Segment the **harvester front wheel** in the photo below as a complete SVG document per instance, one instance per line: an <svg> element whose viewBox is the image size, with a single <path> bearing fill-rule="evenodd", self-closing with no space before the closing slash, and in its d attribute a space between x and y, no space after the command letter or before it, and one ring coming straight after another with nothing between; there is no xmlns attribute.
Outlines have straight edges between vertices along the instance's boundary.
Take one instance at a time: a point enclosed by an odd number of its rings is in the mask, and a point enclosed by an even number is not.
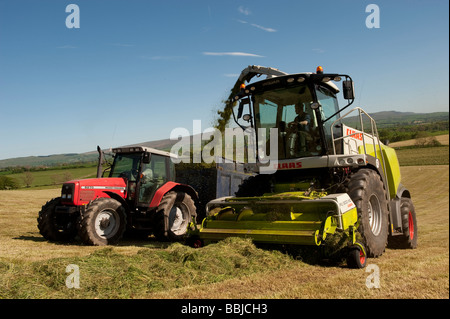
<svg viewBox="0 0 450 319"><path fill-rule="evenodd" d="M349 252L347 256L347 263L348 267L353 268L358 268L360 269L365 267L367 262L367 255L365 250L361 244L357 244L350 247Z"/></svg>
<svg viewBox="0 0 450 319"><path fill-rule="evenodd" d="M194 202L189 194L182 192L170 191L163 197L157 211L157 222L154 234L157 239L162 240L168 239L172 241L178 241L184 239L187 233L189 224L196 215L196 210Z"/></svg>
<svg viewBox="0 0 450 319"><path fill-rule="evenodd" d="M116 244L121 239L126 228L126 214L125 209L119 201L111 198L98 198L90 203L85 211L82 215L79 225L79 233L80 237L85 244L99 246Z"/></svg>
<svg viewBox="0 0 450 319"><path fill-rule="evenodd" d="M352 175L348 184L348 193L355 204L357 208L359 223L358 231L361 235L369 257L377 257L382 255L385 250L387 242L389 226L388 219L388 203L385 188L380 176L374 170L368 169L361 169Z"/></svg>
<svg viewBox="0 0 450 319"><path fill-rule="evenodd" d="M44 205L39 213L37 221L39 230L41 235L46 239L52 241L68 241L73 240L77 233L75 216L67 214L61 214L57 215L56 210L56 206L60 205L61 199L60 197L53 199L49 201Z"/></svg>

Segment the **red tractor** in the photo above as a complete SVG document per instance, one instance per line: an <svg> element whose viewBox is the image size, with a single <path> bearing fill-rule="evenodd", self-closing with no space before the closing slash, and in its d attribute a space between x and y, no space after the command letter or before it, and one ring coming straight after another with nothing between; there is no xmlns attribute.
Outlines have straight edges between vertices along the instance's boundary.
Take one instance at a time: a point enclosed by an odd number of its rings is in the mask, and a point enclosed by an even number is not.
<svg viewBox="0 0 450 319"><path fill-rule="evenodd" d="M125 147L113 149L114 158L108 178L102 178L103 153L98 146L99 156L97 178L90 179L72 180L64 183L61 192L61 196L48 201L39 213L38 226L41 235L48 240L55 241L70 241L78 235L83 243L91 245L105 245L116 244L122 237L125 232L142 236L147 236L153 233L157 239L176 241L183 239L187 232L188 226L197 217L195 203L198 199L198 195L192 187L175 182L175 169L172 159L173 154L146 147Z"/></svg>

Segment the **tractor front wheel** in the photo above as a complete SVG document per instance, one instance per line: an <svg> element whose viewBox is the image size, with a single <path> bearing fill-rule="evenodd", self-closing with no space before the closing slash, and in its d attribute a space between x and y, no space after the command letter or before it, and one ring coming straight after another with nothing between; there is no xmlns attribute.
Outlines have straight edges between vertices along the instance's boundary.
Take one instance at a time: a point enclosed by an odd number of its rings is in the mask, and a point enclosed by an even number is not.
<svg viewBox="0 0 450 319"><path fill-rule="evenodd" d="M82 241L86 244L99 246L116 244L121 239L126 228L126 214L125 209L119 201L111 198L98 198L90 203L84 213L82 213L81 219L79 225L79 234Z"/></svg>
<svg viewBox="0 0 450 319"><path fill-rule="evenodd" d="M49 201L44 205L39 213L37 221L40 234L46 239L52 241L69 241L74 239L77 233L76 224L76 217L78 216L67 214L56 214L56 206L60 205L61 199L60 197L53 199Z"/></svg>

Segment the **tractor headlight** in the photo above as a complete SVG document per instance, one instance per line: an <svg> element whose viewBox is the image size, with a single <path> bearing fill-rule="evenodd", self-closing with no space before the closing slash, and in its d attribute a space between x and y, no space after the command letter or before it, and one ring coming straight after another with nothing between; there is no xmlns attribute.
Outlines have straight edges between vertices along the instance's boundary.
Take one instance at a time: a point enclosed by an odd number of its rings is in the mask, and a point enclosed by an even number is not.
<svg viewBox="0 0 450 319"><path fill-rule="evenodd" d="M63 184L61 192L61 196L62 200L69 201L71 202L73 200L73 196L75 187L75 184L70 183L68 184Z"/></svg>

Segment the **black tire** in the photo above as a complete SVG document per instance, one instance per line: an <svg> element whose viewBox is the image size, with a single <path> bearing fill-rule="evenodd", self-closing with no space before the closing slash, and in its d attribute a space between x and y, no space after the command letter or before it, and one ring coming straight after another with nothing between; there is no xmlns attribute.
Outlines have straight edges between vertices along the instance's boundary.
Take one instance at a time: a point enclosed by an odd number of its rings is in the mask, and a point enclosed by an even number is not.
<svg viewBox="0 0 450 319"><path fill-rule="evenodd" d="M197 236L192 236L194 237L191 237L186 240L186 244L191 247L194 248L200 248L204 246L204 241Z"/></svg>
<svg viewBox="0 0 450 319"><path fill-rule="evenodd" d="M77 233L76 222L77 216L73 215L65 215L61 214L57 215L55 210L56 206L60 205L61 199L60 197L53 199L49 201L44 205L39 213L37 220L38 224L38 228L41 235L46 239L52 241L70 241L74 239Z"/></svg>
<svg viewBox="0 0 450 319"><path fill-rule="evenodd" d="M179 241L184 239L187 233L188 227L191 221L196 218L196 210L194 202L189 194L182 192L170 191L164 195L157 210L157 215L154 233L155 237L159 240Z"/></svg>
<svg viewBox="0 0 450 319"><path fill-rule="evenodd" d="M418 240L418 231L416 215L415 209L411 199L403 197L401 198L400 207L401 218L402 222L403 234L395 236L390 236L388 246L389 248L404 249L413 249L417 248Z"/></svg>
<svg viewBox="0 0 450 319"><path fill-rule="evenodd" d="M358 217L359 223L358 230L362 237L365 246L367 250L368 257L378 257L382 255L386 248L389 230L388 211L388 203L385 188L380 176L374 170L368 169L361 169L350 176L350 180L348 184L348 194L357 207Z"/></svg>
<svg viewBox="0 0 450 319"><path fill-rule="evenodd" d="M84 213L82 213L79 225L79 235L84 244L100 246L117 244L116 243L121 239L126 228L126 213L125 209L119 201L111 198L98 198L89 204Z"/></svg>
<svg viewBox="0 0 450 319"><path fill-rule="evenodd" d="M360 269L365 267L367 262L367 255L365 254L363 249L357 245L353 245L355 246L350 247L347 257L347 265L349 268L353 268Z"/></svg>

